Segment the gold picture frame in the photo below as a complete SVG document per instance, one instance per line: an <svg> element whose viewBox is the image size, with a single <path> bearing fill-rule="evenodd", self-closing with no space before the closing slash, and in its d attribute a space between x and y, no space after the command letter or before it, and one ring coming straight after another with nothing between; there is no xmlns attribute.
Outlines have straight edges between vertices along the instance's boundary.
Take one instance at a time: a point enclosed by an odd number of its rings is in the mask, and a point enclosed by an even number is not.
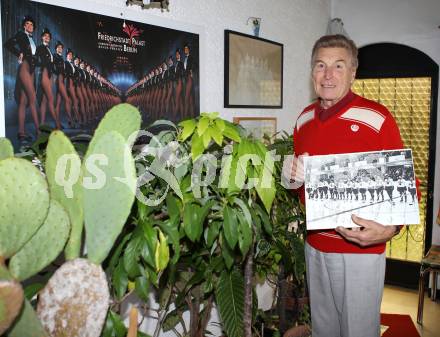
<svg viewBox="0 0 440 337"><path fill-rule="evenodd" d="M277 132L277 117L234 117L232 122L241 126L254 138L260 140L265 143L272 143L273 140Z"/></svg>

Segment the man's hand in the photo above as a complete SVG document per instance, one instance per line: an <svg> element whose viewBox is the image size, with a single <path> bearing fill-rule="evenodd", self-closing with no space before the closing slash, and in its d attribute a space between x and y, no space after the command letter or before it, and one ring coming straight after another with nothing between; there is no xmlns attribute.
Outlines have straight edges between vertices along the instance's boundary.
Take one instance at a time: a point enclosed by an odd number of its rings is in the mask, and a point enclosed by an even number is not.
<svg viewBox="0 0 440 337"><path fill-rule="evenodd" d="M20 53L18 57L18 62L20 65L23 61L23 57L24 57L23 53Z"/></svg>
<svg viewBox="0 0 440 337"><path fill-rule="evenodd" d="M310 154L306 153L301 154L303 155L298 156L294 156L294 157L291 170L291 178L290 176L291 181L294 185L293 187L294 189L298 188L302 186L304 182L304 169L303 160L304 156L308 156Z"/></svg>
<svg viewBox="0 0 440 337"><path fill-rule="evenodd" d="M355 243L363 247L369 246L386 242L392 238L396 232L396 226L385 226L371 220L367 220L352 214L351 218L353 222L362 228L356 228L350 229L341 227L337 227L336 231L340 234L347 240Z"/></svg>

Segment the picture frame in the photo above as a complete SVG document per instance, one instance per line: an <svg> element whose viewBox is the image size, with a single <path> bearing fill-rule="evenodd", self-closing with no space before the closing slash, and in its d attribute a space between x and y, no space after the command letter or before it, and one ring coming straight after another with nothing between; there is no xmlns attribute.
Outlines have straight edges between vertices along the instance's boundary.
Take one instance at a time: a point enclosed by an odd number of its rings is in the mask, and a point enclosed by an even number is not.
<svg viewBox="0 0 440 337"><path fill-rule="evenodd" d="M248 133L256 139L260 140L264 143L272 143L267 141L267 137L272 140L277 132L277 117L234 117L232 122L241 126L246 129Z"/></svg>
<svg viewBox="0 0 440 337"><path fill-rule="evenodd" d="M224 96L224 107L229 108L266 108L271 109L283 107L283 44L276 42L253 36L229 30L225 30L225 53Z"/></svg>
<svg viewBox="0 0 440 337"><path fill-rule="evenodd" d="M399 149L397 150L390 150L322 155L304 156L304 165L306 217L306 225L308 230L332 229L338 226L349 228L358 226L352 221L351 214L365 219L375 221L384 225L416 225L420 223L412 149Z"/></svg>

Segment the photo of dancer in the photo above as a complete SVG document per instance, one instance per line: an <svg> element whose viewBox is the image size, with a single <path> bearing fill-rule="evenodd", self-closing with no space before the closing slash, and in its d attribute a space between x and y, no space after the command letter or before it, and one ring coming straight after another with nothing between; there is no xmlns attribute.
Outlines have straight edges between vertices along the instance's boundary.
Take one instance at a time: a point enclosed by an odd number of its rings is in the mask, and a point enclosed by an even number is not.
<svg viewBox="0 0 440 337"><path fill-rule="evenodd" d="M346 227L356 227L351 218L351 213L386 225L419 224L419 209L416 197L416 187L411 149L399 150L342 154L304 157L307 224L307 229L333 229L336 224Z"/></svg>
<svg viewBox="0 0 440 337"><path fill-rule="evenodd" d="M4 47L10 52L17 57L16 61L18 65L14 94L17 103L18 125L17 139L22 140L28 140L32 137L25 132L25 113L26 107L29 107L35 128L35 132L39 134L39 124L36 106L36 91L34 86L36 58L35 56L37 47L33 39L33 34L35 27L35 22L31 16L25 16L22 21L21 28L13 37L6 40Z"/></svg>
<svg viewBox="0 0 440 337"><path fill-rule="evenodd" d="M35 141L42 130L61 129L68 135L92 134L105 113L116 104L127 102L139 107L144 125L148 125L159 119L166 119L177 122L200 114L199 35L195 33L100 15L27 0L0 0L2 29L4 102L6 135L17 150L23 145L28 145Z"/></svg>

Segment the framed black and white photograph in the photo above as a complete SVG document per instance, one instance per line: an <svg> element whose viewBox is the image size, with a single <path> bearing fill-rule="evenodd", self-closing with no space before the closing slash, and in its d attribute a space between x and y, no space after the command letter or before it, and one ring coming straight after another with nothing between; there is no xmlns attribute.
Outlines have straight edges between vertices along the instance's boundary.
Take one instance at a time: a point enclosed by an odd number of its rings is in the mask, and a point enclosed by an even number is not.
<svg viewBox="0 0 440 337"><path fill-rule="evenodd" d="M225 30L225 60L224 107L257 108L282 108L283 104L283 44L249 35L228 30Z"/></svg>
<svg viewBox="0 0 440 337"><path fill-rule="evenodd" d="M380 151L304 157L306 212L307 230L336 228L337 226L350 227L356 227L351 218L352 214L386 225L419 224L420 220L412 153L410 149L398 150Z"/></svg>

